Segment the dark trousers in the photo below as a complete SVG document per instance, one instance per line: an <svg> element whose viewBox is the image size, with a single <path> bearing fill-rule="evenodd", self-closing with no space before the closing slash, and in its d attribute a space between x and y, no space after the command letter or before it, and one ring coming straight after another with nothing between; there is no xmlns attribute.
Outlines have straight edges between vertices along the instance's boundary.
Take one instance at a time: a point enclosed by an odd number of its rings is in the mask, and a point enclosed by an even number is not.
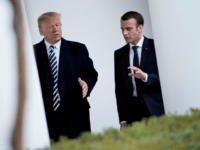
<svg viewBox="0 0 200 150"><path fill-rule="evenodd" d="M90 119L90 113L88 107L87 109L83 109L82 112L84 115L84 127L83 132L91 132Z"/></svg>
<svg viewBox="0 0 200 150"><path fill-rule="evenodd" d="M53 139L54 141L58 141L60 136L68 136L66 137L71 138L71 135L69 125L63 111L62 104L61 107L55 112L49 117L51 118L49 118L51 123L49 124L48 124L50 139Z"/></svg>
<svg viewBox="0 0 200 150"><path fill-rule="evenodd" d="M146 103L141 104L140 102L139 102L137 97L133 97L132 100L131 116L131 123L137 121L141 121L143 117L144 118L149 118L151 116L149 111L146 105Z"/></svg>

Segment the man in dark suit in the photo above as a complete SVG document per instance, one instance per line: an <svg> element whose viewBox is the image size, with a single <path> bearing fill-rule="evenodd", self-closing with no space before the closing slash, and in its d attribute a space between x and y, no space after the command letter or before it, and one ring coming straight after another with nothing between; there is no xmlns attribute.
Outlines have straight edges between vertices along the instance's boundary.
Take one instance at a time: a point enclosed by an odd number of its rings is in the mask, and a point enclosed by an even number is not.
<svg viewBox="0 0 200 150"><path fill-rule="evenodd" d="M165 114L162 96L157 63L155 49L153 40L141 35L143 28L144 23L142 15L137 12L131 11L124 14L121 18L121 27L122 33L127 43L125 46L115 51L115 89L117 104L118 112L120 123L120 129L122 129L133 122L139 121L143 118L147 118L151 116L160 116Z"/></svg>
<svg viewBox="0 0 200 150"><path fill-rule="evenodd" d="M91 131L90 127L89 110L90 106L87 100L87 98L90 94L97 80L98 75L96 71L93 66L93 63L89 56L87 49L85 45L77 42L68 41L62 38L62 34L60 18L60 14L53 12L50 12L43 14L38 18L38 22L40 34L44 36L43 40L34 46L35 53L37 65L41 86L46 116L50 138L57 141L60 135L67 136L70 138L75 138L80 135L84 131Z"/></svg>

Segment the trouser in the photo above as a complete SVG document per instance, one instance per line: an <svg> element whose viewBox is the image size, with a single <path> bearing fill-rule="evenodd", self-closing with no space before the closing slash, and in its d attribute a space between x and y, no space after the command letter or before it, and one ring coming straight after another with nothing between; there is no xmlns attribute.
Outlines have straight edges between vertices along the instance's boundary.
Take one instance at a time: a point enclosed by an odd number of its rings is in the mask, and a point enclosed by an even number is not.
<svg viewBox="0 0 200 150"><path fill-rule="evenodd" d="M139 102L137 97L133 97L132 100L131 115L131 122L140 121L143 119L141 118L149 118L151 116L149 111L147 107L145 102L142 104Z"/></svg>
<svg viewBox="0 0 200 150"><path fill-rule="evenodd" d="M66 137L71 138L71 134L70 130L69 125L63 111L62 104L61 106L57 111L52 114L50 118L51 120L51 124L48 125L49 129L50 139L53 139L54 141L58 141L60 136L68 136Z"/></svg>

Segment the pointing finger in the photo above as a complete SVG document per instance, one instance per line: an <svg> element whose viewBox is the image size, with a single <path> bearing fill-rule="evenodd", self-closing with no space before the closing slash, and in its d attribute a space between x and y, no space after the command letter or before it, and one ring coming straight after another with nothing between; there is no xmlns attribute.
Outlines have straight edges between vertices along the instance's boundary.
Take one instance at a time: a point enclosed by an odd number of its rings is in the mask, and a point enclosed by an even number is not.
<svg viewBox="0 0 200 150"><path fill-rule="evenodd" d="M128 73L128 76L134 76L136 74L131 73Z"/></svg>
<svg viewBox="0 0 200 150"><path fill-rule="evenodd" d="M138 68L134 66L129 66L128 69L137 70Z"/></svg>

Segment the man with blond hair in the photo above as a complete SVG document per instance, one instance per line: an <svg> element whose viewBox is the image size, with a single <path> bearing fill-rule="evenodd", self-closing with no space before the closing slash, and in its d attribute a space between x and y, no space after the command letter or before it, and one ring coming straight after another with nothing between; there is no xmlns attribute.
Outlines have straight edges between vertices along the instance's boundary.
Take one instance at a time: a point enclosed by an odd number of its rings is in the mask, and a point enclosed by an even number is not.
<svg viewBox="0 0 200 150"><path fill-rule="evenodd" d="M38 25L40 34L44 36L43 40L34 46L35 53L37 65L41 86L47 121L50 138L56 141L59 139L59 136L66 136L70 138L75 138L85 131L91 131L90 127L89 110L90 106L87 100L87 98L90 94L97 80L98 75L95 69L94 69L92 60L89 57L88 51L85 45L77 42L68 41L63 38L62 34L60 18L60 14L53 12L49 12L41 15L38 19Z"/></svg>

